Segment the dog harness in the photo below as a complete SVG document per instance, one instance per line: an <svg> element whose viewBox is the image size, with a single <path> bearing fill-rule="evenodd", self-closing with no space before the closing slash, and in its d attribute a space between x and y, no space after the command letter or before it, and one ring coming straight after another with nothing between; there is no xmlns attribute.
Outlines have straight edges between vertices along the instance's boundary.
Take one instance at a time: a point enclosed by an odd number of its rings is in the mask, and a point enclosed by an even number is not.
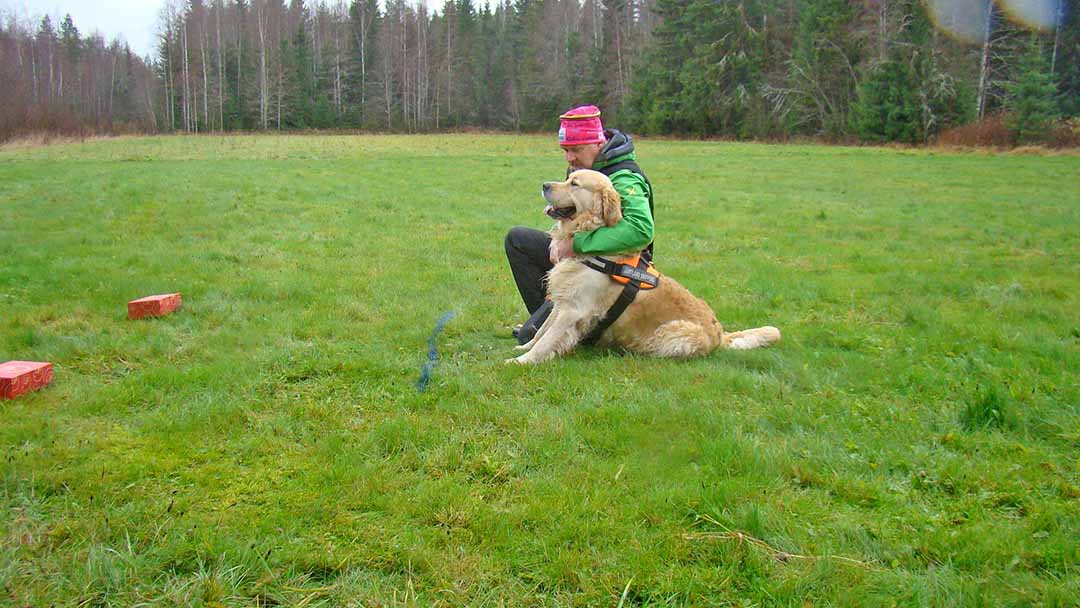
<svg viewBox="0 0 1080 608"><path fill-rule="evenodd" d="M583 259L582 263L589 268L608 275L612 280L624 286L619 297L599 322L581 342L587 345L595 344L603 333L614 323L634 300L639 290L648 290L656 288L660 281L660 274L644 256L640 254L634 256L613 261L598 256Z"/></svg>

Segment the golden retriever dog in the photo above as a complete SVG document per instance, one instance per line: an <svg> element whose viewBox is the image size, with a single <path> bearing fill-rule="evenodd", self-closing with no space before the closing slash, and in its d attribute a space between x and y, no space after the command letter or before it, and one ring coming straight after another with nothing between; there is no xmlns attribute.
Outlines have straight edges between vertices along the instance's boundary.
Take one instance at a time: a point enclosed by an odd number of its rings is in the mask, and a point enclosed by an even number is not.
<svg viewBox="0 0 1080 608"><path fill-rule="evenodd" d="M598 344L658 357L691 357L705 355L718 348L749 349L766 346L780 340L780 330L770 326L730 333L725 332L709 306L668 276L662 276L656 288L641 290L623 313L600 337ZM531 341L516 348L527 352L506 362L523 364L540 363L571 351L606 314L622 292L624 286L607 275L584 265L581 261L589 256L578 256L558 262L548 275L548 295L554 304L552 312ZM559 220L551 234L554 241L572 238L575 233L614 225L622 219L620 199L607 175L591 170L574 171L565 182L546 182L542 194L549 204L547 214ZM637 251L608 256L612 258L636 255Z"/></svg>

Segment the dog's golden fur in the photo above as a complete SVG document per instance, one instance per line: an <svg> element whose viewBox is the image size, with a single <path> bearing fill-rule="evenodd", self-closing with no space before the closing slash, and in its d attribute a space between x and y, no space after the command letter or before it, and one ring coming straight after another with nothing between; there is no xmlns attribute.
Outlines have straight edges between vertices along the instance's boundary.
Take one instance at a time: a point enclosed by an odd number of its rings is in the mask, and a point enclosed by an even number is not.
<svg viewBox="0 0 1080 608"><path fill-rule="evenodd" d="M725 332L709 306L665 274L655 289L639 291L634 301L601 337L599 344L660 357L688 357L704 355L718 348L746 349L769 345L781 339L779 330L769 326L732 333ZM554 304L552 312L531 341L516 348L527 351L509 363L539 363L569 352L597 324L620 295L624 287L604 274L587 267L577 257L561 261L548 273L548 294ZM571 174L566 181L544 183L544 196L555 210L574 210L571 217L560 220L551 233L554 242L572 238L575 233L614 225L622 219L620 198L607 176L592 170L580 170ZM638 253L628 251L624 256Z"/></svg>

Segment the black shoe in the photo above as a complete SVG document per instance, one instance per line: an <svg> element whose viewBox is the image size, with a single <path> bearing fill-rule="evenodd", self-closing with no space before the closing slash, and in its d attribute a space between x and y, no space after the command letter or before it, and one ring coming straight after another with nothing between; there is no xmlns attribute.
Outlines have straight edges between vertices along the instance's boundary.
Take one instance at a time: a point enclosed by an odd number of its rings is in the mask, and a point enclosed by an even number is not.
<svg viewBox="0 0 1080 608"><path fill-rule="evenodd" d="M517 340L519 345L525 344L531 340L549 316L553 308L553 302L546 300L521 327L517 328L513 331L513 335Z"/></svg>

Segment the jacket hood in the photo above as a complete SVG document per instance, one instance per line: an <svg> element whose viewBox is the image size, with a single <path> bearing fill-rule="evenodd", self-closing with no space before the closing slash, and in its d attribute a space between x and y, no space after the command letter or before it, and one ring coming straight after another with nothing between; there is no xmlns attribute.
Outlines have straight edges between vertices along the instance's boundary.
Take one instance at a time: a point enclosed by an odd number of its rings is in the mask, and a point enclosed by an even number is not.
<svg viewBox="0 0 1080 608"><path fill-rule="evenodd" d="M623 156L634 152L634 145L630 136L616 129L605 129L604 134L607 140L593 164L594 167L607 165Z"/></svg>

